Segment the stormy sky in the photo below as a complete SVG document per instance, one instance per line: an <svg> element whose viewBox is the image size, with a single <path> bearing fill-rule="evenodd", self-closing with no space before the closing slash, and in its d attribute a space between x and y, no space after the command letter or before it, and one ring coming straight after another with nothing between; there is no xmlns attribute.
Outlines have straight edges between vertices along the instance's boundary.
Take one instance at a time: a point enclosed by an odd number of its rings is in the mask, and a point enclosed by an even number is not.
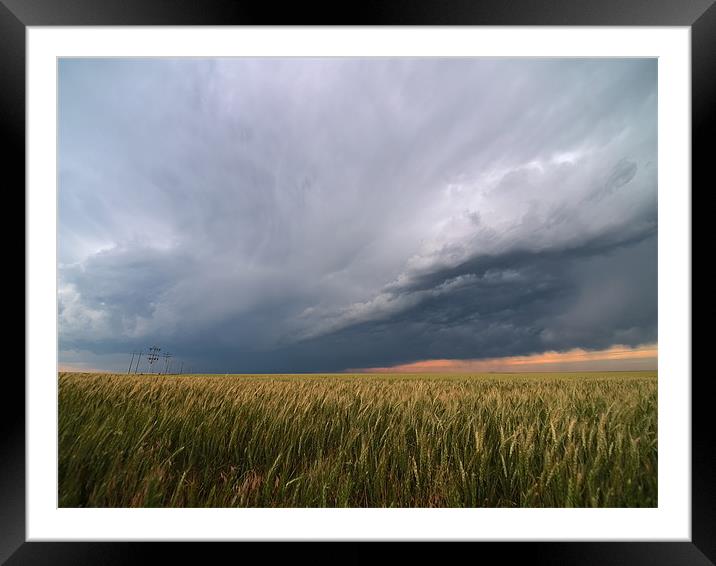
<svg viewBox="0 0 716 566"><path fill-rule="evenodd" d="M226 58L218 59L61 59L59 63L58 244L59 365L126 371L130 352L155 344L202 372L322 372L397 366L428 360L481 360L559 352L628 348L657 343L657 64L655 59L307 58Z"/></svg>

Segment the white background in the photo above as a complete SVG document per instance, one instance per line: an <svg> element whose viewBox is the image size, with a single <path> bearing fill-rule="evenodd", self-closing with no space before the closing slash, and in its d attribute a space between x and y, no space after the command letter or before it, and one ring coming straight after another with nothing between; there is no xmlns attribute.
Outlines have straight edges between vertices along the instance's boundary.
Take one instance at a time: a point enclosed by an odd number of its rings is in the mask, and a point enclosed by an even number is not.
<svg viewBox="0 0 716 566"><path fill-rule="evenodd" d="M189 540L282 539L618 540L690 540L690 453L691 313L690 218L690 28L519 28L515 27L309 28L149 28L27 28L27 269L28 295L26 400L27 406L27 540ZM58 57L171 56L269 56L479 56L658 57L659 225L659 435L659 506L655 509L58 509L57 504L57 326L56 259L56 98Z"/></svg>

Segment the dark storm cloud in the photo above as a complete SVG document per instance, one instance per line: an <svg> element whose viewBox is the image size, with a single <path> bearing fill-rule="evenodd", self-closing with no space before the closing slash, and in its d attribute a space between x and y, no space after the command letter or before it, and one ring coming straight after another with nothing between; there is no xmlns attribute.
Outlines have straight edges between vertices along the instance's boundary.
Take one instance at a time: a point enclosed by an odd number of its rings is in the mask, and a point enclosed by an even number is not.
<svg viewBox="0 0 716 566"><path fill-rule="evenodd" d="M361 59L225 59L217 60L63 60L60 65L59 208L60 347L69 361L83 352L95 363L115 364L119 353L157 341L208 371L323 371L401 363L434 357L482 358L566 349L633 345L656 341L656 61L649 60Z"/></svg>

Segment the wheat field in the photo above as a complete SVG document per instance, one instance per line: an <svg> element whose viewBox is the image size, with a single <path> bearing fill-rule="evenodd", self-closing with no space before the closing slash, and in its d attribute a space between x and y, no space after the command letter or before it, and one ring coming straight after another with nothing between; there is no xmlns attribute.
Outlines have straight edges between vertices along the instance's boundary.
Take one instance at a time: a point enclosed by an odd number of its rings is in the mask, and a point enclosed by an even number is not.
<svg viewBox="0 0 716 566"><path fill-rule="evenodd" d="M60 373L59 378L59 507L653 507L657 505L657 376L655 372L564 374L406 375L137 375Z"/></svg>

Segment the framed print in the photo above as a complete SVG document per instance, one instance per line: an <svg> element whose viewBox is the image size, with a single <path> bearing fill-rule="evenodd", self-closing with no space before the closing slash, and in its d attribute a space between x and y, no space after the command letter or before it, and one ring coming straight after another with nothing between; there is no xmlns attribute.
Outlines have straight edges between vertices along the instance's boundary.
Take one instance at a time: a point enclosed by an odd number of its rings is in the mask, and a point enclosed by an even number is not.
<svg viewBox="0 0 716 566"><path fill-rule="evenodd" d="M706 419L707 383L691 370L691 183L705 173L705 141L711 137L716 9L707 1L684 4L607 3L596 13L588 4L551 2L508 13L502 4L426 3L361 8L349 22L330 12L272 14L256 5L217 2L203 7L2 1L3 126L11 140L8 163L26 189L26 366L24 387L11 383L11 398L25 398L4 437L2 558L10 564L128 560L150 541L312 541L316 542L441 541L491 542L503 556L575 563L710 564L714 559L713 444ZM205 555L207 545L181 547L181 557Z"/></svg>

